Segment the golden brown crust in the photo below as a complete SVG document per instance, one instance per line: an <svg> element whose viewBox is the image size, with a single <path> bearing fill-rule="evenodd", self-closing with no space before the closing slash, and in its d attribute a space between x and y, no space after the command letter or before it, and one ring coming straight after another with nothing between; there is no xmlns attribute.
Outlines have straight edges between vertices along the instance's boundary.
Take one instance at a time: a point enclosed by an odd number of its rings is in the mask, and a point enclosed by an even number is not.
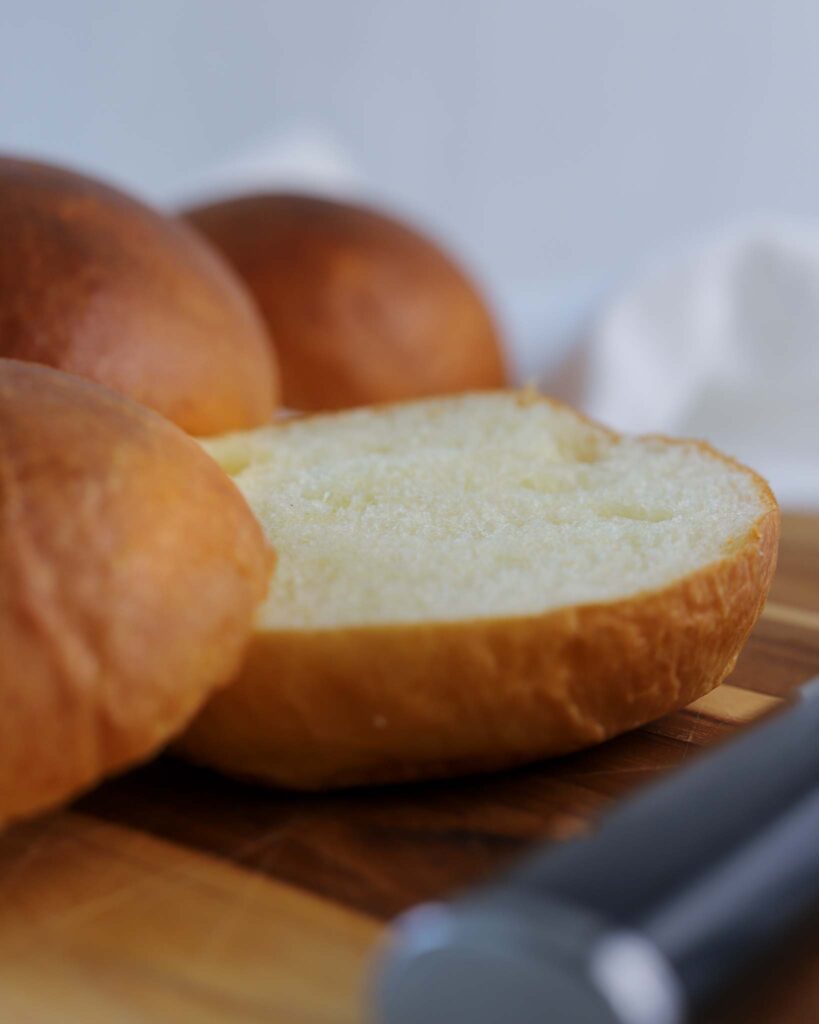
<svg viewBox="0 0 819 1024"><path fill-rule="evenodd" d="M271 193L223 201L188 211L186 217L220 249L250 288L268 324L281 363L284 404L298 410L336 409L428 395L503 386L505 375L497 331L484 301L459 267L433 243L391 218L358 206L315 197Z"/></svg>
<svg viewBox="0 0 819 1024"><path fill-rule="evenodd" d="M160 416L102 387L44 367L0 358L0 822L27 815L66 799L102 776L153 752L185 724L207 695L236 671L250 632L253 613L267 586L271 559L258 524L233 484L192 440Z"/></svg>
<svg viewBox="0 0 819 1024"><path fill-rule="evenodd" d="M222 258L196 232L101 183L57 167L0 156L0 220L4 242L0 248L0 356L42 363L97 381L149 405L191 433L205 435L260 425L270 419L277 401L277 369L265 328L246 290Z"/></svg>
<svg viewBox="0 0 819 1024"><path fill-rule="evenodd" d="M185 755L233 774L293 787L309 789L450 775L505 767L582 748L649 721L687 704L719 684L727 676L761 611L775 567L780 513L768 485L751 471L700 442L700 447L754 477L764 511L745 535L735 539L722 559L665 587L616 602L561 609L538 616L493 620L339 629L256 632L239 680L212 698L177 745Z"/></svg>

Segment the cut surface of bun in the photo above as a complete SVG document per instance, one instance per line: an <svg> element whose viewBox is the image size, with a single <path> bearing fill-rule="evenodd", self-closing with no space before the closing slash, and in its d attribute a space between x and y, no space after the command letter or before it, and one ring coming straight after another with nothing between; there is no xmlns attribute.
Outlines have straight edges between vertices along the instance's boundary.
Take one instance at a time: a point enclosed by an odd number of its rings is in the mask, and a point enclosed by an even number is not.
<svg viewBox="0 0 819 1024"><path fill-rule="evenodd" d="M44 364L100 382L155 409L192 434L207 435L269 422L277 401L277 367L262 320L244 286L217 251L189 227L100 182L62 168L9 157L0 157L0 326L0 356Z"/></svg>
<svg viewBox="0 0 819 1024"><path fill-rule="evenodd" d="M354 204L316 196L270 193L229 199L189 210L185 216L223 253L249 288L265 318L280 361L284 404L296 410L326 410L473 389L498 387L504 383L504 366L498 334L485 300L460 267L433 241L389 215Z"/></svg>
<svg viewBox="0 0 819 1024"><path fill-rule="evenodd" d="M182 742L189 755L232 772L288 785L315 787L446 774L511 764L575 749L650 720L703 694L726 676L762 607L776 557L778 508L766 484L756 474L698 442L619 437L562 406L527 393L499 392L431 400L308 418L210 441L206 448L234 478L279 554L278 568L258 617L247 663L237 682L213 697Z"/></svg>
<svg viewBox="0 0 819 1024"><path fill-rule="evenodd" d="M235 674L251 631L254 609L265 594L272 559L258 524L233 484L191 438L159 415L97 384L34 364L0 359L0 824L57 805L113 771L149 756L184 726L208 694Z"/></svg>

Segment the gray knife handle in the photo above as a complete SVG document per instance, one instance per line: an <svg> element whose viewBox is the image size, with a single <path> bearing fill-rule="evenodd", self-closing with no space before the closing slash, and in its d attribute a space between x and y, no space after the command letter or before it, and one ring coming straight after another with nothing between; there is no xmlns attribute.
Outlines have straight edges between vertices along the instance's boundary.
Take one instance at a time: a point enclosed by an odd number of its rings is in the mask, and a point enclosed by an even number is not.
<svg viewBox="0 0 819 1024"><path fill-rule="evenodd" d="M418 908L399 921L383 958L376 987L377 1019L388 1024L593 1024L681 1024L819 900L819 682L804 687L797 703L628 799L603 816L593 835L540 849L493 882L450 903Z"/></svg>

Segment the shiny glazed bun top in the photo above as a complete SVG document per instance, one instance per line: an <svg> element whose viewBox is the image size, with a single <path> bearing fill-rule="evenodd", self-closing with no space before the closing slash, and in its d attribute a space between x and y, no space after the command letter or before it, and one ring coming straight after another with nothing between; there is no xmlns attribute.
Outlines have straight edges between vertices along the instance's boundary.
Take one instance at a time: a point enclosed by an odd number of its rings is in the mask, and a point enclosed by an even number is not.
<svg viewBox="0 0 819 1024"><path fill-rule="evenodd" d="M55 166L0 156L0 356L48 365L102 383L157 410L190 433L206 435L259 425L270 419L276 404L278 387L275 358L253 301L224 260L195 231L117 190L85 176Z"/></svg>
<svg viewBox="0 0 819 1024"><path fill-rule="evenodd" d="M188 219L222 251L249 287L266 320L280 360L284 404L299 410L334 409L443 393L498 387L504 383L504 366L496 328L484 300L462 270L433 241L391 217L350 203L295 194L264 194L221 201L186 211Z"/></svg>
<svg viewBox="0 0 819 1024"><path fill-rule="evenodd" d="M257 521L231 481L192 438L151 410L92 382L31 363L0 359L0 824L53 806L121 767L149 756L184 726L205 698L237 671L250 634L255 608L266 592L272 559Z"/></svg>

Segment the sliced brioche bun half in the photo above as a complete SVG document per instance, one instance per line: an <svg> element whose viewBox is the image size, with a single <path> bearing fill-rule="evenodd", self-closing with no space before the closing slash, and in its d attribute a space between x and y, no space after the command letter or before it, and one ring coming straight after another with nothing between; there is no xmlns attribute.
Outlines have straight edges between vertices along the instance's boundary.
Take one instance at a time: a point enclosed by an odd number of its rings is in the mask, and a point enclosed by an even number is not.
<svg viewBox="0 0 819 1024"><path fill-rule="evenodd" d="M779 525L777 502L760 476L700 442L620 437L556 403L527 393L496 392L311 417L213 441L206 448L236 480L280 557L240 678L211 699L178 744L189 757L239 776L306 789L445 776L500 768L577 750L657 718L701 696L726 677L762 608L775 563Z"/></svg>
<svg viewBox="0 0 819 1024"><path fill-rule="evenodd" d="M498 332L485 300L461 267L431 239L392 216L351 203L309 195L268 193L228 199L188 210L186 216L226 257L251 291L267 323L281 366L284 405L297 410L328 410L503 385L505 372Z"/></svg>
<svg viewBox="0 0 819 1024"><path fill-rule="evenodd" d="M0 356L40 363L94 380L152 407L192 434L208 435L260 425L270 420L278 400L278 371L265 327L245 287L218 252L188 226L100 182L59 167L8 157L0 157Z"/></svg>
<svg viewBox="0 0 819 1024"><path fill-rule="evenodd" d="M257 522L232 482L192 439L159 415L103 387L45 367L0 358L0 824L60 804L104 776L149 756L185 725L209 693L235 674L251 632L253 612L266 591L272 558Z"/></svg>

